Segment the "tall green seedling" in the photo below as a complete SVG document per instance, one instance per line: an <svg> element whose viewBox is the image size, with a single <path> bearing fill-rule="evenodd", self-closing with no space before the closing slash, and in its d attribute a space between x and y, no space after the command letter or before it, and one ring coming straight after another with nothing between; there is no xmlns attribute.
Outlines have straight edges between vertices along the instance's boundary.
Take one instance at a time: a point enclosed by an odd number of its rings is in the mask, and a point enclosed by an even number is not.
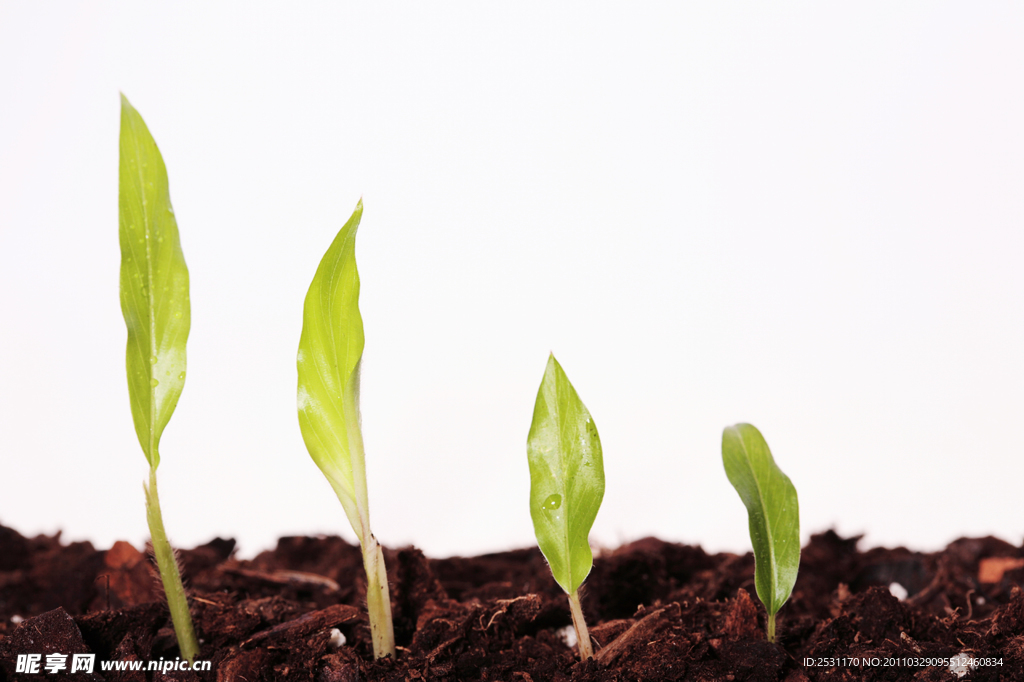
<svg viewBox="0 0 1024 682"><path fill-rule="evenodd" d="M738 493L748 512L750 534L755 557L755 579L756 591L768 614L767 640L775 642L776 614L791 595L798 573L800 557L799 511L796 488L776 464L765 440L754 426L747 424L738 424L724 429L722 445L722 456L727 477Z"/></svg>
<svg viewBox="0 0 1024 682"><path fill-rule="evenodd" d="M355 239L362 213L362 201L338 234L322 259L305 298L302 329L298 354L298 415L303 438L310 454L333 488L360 542L367 581L367 603L375 658L396 655L388 584L382 550L370 528L364 451L359 408L360 366L364 343L363 324L358 305L360 283L355 261Z"/></svg>
<svg viewBox="0 0 1024 682"><path fill-rule="evenodd" d="M153 549L182 656L191 662L198 653L198 647L178 566L165 532L159 501L156 472L160 462L159 441L176 405L184 384L186 368L186 343L190 327L189 276L182 252L174 213L170 201L166 169L158 148L141 116L122 94L119 175L119 237L121 252L120 301L128 332L126 362L131 409L137 436L149 464L149 477L145 489L147 514Z"/></svg>
<svg viewBox="0 0 1024 682"><path fill-rule="evenodd" d="M588 537L603 498L605 485L601 444L594 421L552 353L549 359L537 397L527 445L531 481L530 510L539 547L549 564L555 580L567 594L581 660L593 657L593 648L580 604L579 589L593 567L593 557Z"/></svg>

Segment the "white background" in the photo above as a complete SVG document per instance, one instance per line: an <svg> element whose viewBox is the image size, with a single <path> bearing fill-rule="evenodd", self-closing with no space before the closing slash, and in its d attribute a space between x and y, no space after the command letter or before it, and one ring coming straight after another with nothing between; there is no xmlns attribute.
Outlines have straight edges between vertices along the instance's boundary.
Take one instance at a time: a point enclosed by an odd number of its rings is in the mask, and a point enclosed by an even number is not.
<svg viewBox="0 0 1024 682"><path fill-rule="evenodd" d="M525 441L548 352L553 350L595 418L604 446L607 492L591 541L609 547L650 534L715 550L747 550L746 512L721 469L720 430L742 420L758 426L799 491L803 532L867 533L866 543L934 549L965 533L1021 541L1022 419L1024 412L1024 10L1009 3L811 3L767 9L759 3L488 4L271 5L1 3L0 30L0 522L27 534L56 532L105 547L120 537L141 545L147 535L142 489L147 467L132 426L124 367L125 331L118 300L117 189L119 90L141 111L163 153L191 280L192 317L187 384L161 444L160 491L171 542L189 547L219 535L239 538L244 556L271 547L281 534L337 533L354 540L338 502L303 447L295 410L296 356L303 298L320 258L361 196L366 208L357 246L366 334L363 409L374 530L385 545L415 544L436 557L531 545Z"/></svg>

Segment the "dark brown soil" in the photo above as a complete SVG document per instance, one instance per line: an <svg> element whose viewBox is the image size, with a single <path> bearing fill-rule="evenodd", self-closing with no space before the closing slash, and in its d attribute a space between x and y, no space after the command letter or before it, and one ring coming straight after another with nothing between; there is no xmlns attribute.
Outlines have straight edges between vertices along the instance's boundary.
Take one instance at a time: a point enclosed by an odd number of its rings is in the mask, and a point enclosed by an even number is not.
<svg viewBox="0 0 1024 682"><path fill-rule="evenodd" d="M837 680L1024 680L1024 549L991 537L957 540L941 553L923 554L900 548L857 551L857 538L843 539L831 531L815 536L804 550L795 594L780 613L777 645L764 640L765 613L754 592L752 555L707 554L699 548L646 538L599 556L582 595L596 650L596 659L581 664L561 633L571 622L567 602L536 548L468 558L430 559L414 548L387 551L399 659L374 662L361 603L364 587L359 549L336 537L289 537L249 562L232 559L233 541L219 539L181 554L203 660L212 663L211 672L101 672L101 660L173 660L179 653L148 559L126 542L100 552L87 543L60 544L59 537L26 538L0 525L0 680L42 680L51 675L15 673L17 654L96 653L95 673L76 675L85 680L350 681L361 680L731 680L774 681ZM959 679L942 659L956 656L986 661ZM332 627L342 632L348 644L331 644ZM895 582L909 594L902 602L893 595Z"/></svg>

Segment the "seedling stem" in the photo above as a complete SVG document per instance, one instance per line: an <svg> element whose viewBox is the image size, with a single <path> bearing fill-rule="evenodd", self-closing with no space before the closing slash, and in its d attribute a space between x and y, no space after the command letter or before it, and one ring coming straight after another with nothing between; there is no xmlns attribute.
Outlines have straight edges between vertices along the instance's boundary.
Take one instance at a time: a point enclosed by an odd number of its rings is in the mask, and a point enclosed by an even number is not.
<svg viewBox="0 0 1024 682"><path fill-rule="evenodd" d="M153 549L181 654L191 664L198 653L198 646L183 585L178 568L176 558L167 538L163 523L159 500L155 468L150 468L149 485L144 485L146 496L147 518L152 541Z"/></svg>
<svg viewBox="0 0 1024 682"><path fill-rule="evenodd" d="M568 596L573 623L575 629L581 661L585 661L593 657L593 649L587 626L582 611L578 589L569 594Z"/></svg>
<svg viewBox="0 0 1024 682"><path fill-rule="evenodd" d="M381 547L372 534L362 542L364 567L367 578L367 607L371 628L371 635L375 658L390 656L394 659L396 655L390 598L386 570Z"/></svg>

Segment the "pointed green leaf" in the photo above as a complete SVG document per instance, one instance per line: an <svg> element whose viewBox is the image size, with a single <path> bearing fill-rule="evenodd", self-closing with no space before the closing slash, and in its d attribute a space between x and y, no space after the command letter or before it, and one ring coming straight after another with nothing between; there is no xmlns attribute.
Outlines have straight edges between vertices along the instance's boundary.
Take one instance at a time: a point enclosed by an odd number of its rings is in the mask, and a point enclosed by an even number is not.
<svg viewBox="0 0 1024 682"><path fill-rule="evenodd" d="M755 581L757 593L770 615L776 614L790 596L796 580L800 558L799 513L797 493L791 481L775 463L767 444L758 430L750 424L738 424L724 429L722 445L723 461L728 478L748 510L750 534L755 556Z"/></svg>
<svg viewBox="0 0 1024 682"><path fill-rule="evenodd" d="M166 170L158 148L141 116L122 94L119 179L119 232L121 252L120 289L121 307L128 331L126 362L132 414L139 441L151 467L155 469L159 463L159 440L175 408L184 384L186 368L186 343L190 327L189 277L170 200Z"/></svg>
<svg viewBox="0 0 1024 682"><path fill-rule="evenodd" d="M528 456L531 479L530 510L539 547L550 565L554 578L567 593L572 594L583 582L591 570L593 562L588 536L603 498L605 484L601 444L595 424L558 362L551 354L537 397L528 442Z"/></svg>
<svg viewBox="0 0 1024 682"><path fill-rule="evenodd" d="M370 529L363 443L360 424L359 395L360 366L364 343L363 325L358 303L360 284L355 257L355 239L362 215L362 201L342 228L321 260L304 302L303 323L297 360L298 376L297 404L301 431L308 451L335 491L360 542L367 579L367 606L375 658L396 657L390 598L382 549Z"/></svg>
<svg viewBox="0 0 1024 682"><path fill-rule="evenodd" d="M358 305L360 283L355 261L355 238L362 214L361 200L351 217L338 234L322 259L305 298L302 329L298 355L298 411L301 430L307 449L336 492L361 543L367 530L365 464L360 424L359 397L359 368L364 345L363 325Z"/></svg>

